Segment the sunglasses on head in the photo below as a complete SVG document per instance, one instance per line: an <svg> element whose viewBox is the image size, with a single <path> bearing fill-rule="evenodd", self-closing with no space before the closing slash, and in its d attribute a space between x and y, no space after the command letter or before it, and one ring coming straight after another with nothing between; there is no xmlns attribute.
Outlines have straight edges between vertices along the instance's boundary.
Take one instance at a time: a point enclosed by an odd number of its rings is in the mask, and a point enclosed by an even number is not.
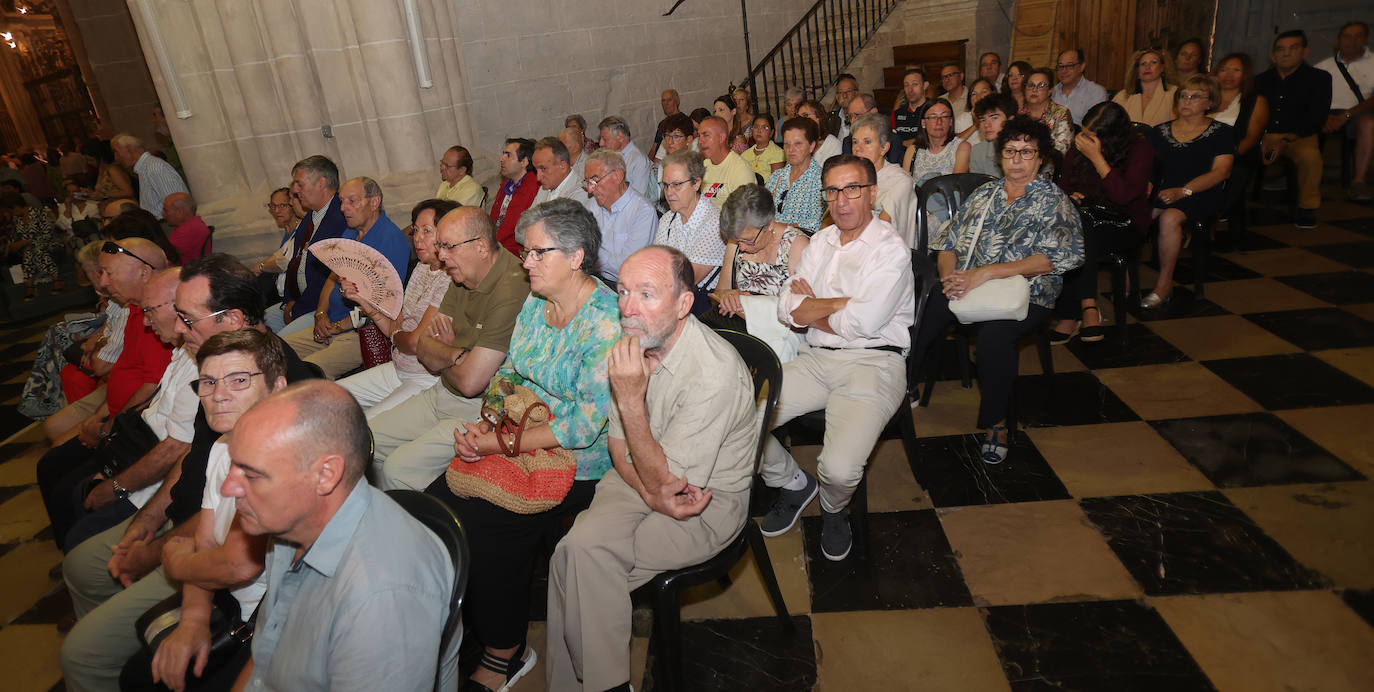
<svg viewBox="0 0 1374 692"><path fill-rule="evenodd" d="M150 263L129 250L112 241L106 241L102 246L101 251L105 254L114 255L123 254L133 258L152 269L157 269Z"/></svg>

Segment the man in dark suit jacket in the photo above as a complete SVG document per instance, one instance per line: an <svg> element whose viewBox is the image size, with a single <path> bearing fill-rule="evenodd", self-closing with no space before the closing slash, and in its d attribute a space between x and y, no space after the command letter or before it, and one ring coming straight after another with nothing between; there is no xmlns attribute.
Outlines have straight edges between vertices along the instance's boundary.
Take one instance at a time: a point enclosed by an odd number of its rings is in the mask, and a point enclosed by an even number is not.
<svg viewBox="0 0 1374 692"><path fill-rule="evenodd" d="M341 237L347 229L338 195L339 177L337 165L325 156L313 155L298 162L292 169L292 194L297 196L307 213L293 233L294 251L286 269L285 296L280 310L268 309L267 325L282 336L313 325L314 312L318 305L321 289L331 273L328 267L307 252L309 245L324 239Z"/></svg>

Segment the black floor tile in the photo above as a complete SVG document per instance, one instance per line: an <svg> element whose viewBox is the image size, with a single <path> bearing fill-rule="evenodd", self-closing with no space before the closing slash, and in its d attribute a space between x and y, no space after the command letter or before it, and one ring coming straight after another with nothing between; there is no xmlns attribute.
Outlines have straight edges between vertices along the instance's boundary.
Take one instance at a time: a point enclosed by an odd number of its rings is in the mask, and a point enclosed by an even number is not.
<svg viewBox="0 0 1374 692"><path fill-rule="evenodd" d="M1017 378L1014 393L1014 413L1020 428L1096 424L1139 420L1139 416L1092 373L1079 371L1044 375L1024 375ZM1082 345L1087 349L1106 345L1105 341Z"/></svg>
<svg viewBox="0 0 1374 692"><path fill-rule="evenodd" d="M1191 463L1204 473L1217 487L1244 487L1299 483L1320 483L1363 479L1360 474L1272 414L1266 412L1156 421L1149 423Z"/></svg>
<svg viewBox="0 0 1374 692"><path fill-rule="evenodd" d="M1255 232L1251 229L1237 238L1228 230L1217 231L1214 236L1214 244L1212 249L1214 254L1241 251L1252 251L1274 249L1289 247L1285 243Z"/></svg>
<svg viewBox="0 0 1374 692"><path fill-rule="evenodd" d="M1007 461L992 466L982 461L980 451L984 434L919 438L920 456L913 469L917 481L937 507L946 507L1066 499L1070 497L1065 487L1026 435L1019 433L1013 437Z"/></svg>
<svg viewBox="0 0 1374 692"><path fill-rule="evenodd" d="M0 505L12 498L21 493L29 487L32 486L19 485L21 486L0 486Z"/></svg>
<svg viewBox="0 0 1374 692"><path fill-rule="evenodd" d="M1116 340L1116 327L1112 327L1106 340L1086 344L1078 339L1071 340L1066 346L1074 356L1090 369L1101 369L1164 364L1190 361L1189 357L1143 324L1127 324L1128 342L1124 347Z"/></svg>
<svg viewBox="0 0 1374 692"><path fill-rule="evenodd" d="M1295 561L1290 555L1219 492L1203 492L1126 496L1084 499L1079 502L1090 521L1098 527L1119 559L1148 595L1166 595L1313 588L1324 586L1322 578Z"/></svg>
<svg viewBox="0 0 1374 692"><path fill-rule="evenodd" d="M64 582L59 580L48 594L40 599L37 603L15 619L10 624L36 624L53 625L66 616L73 614L73 607L70 595Z"/></svg>
<svg viewBox="0 0 1374 692"><path fill-rule="evenodd" d="M1367 268L1374 267L1374 242L1359 242L1312 246L1304 248L1314 253L1356 268Z"/></svg>
<svg viewBox="0 0 1374 692"><path fill-rule="evenodd" d="M1374 324L1339 308L1314 308L1309 309L1254 313L1248 314L1244 317L1304 350L1318 350L1374 346Z"/></svg>
<svg viewBox="0 0 1374 692"><path fill-rule="evenodd" d="M1218 360L1203 361L1203 365L1268 410L1275 410L1356 404L1374 402L1374 388L1310 354L1297 353Z"/></svg>
<svg viewBox="0 0 1374 692"><path fill-rule="evenodd" d="M1110 690L1114 692L1206 691L1215 689L1171 629L1153 608L1136 601L1097 601L983 608L984 620L1013 691L1058 689L1081 690Z"/></svg>
<svg viewBox="0 0 1374 692"><path fill-rule="evenodd" d="M1364 234L1374 238L1374 216L1328 222L1339 227Z"/></svg>
<svg viewBox="0 0 1374 692"><path fill-rule="evenodd" d="M20 544L21 543L18 541L7 543L0 543L0 557L2 557Z"/></svg>
<svg viewBox="0 0 1374 692"><path fill-rule="evenodd" d="M14 406L4 406L0 408L0 440L6 439L12 435L22 430L34 421L33 420L19 413Z"/></svg>
<svg viewBox="0 0 1374 692"><path fill-rule="evenodd" d="M1170 319L1214 316L1232 314L1227 310L1207 299L1195 297L1192 282L1185 285L1175 285L1169 302L1157 308L1147 310L1140 307L1138 303L1127 306L1129 314L1138 321L1147 322ZM1142 297L1148 294L1148 286L1146 292L1141 294Z"/></svg>
<svg viewBox="0 0 1374 692"><path fill-rule="evenodd" d="M1374 589L1366 590L1347 590L1342 595L1343 601L1363 619L1374 627Z"/></svg>
<svg viewBox="0 0 1374 692"><path fill-rule="evenodd" d="M39 343L34 341L20 340L24 338L16 335L7 335L3 342L6 346L0 349L0 362L17 360L27 362L30 367L37 354Z"/></svg>
<svg viewBox="0 0 1374 692"><path fill-rule="evenodd" d="M1258 278L1263 275L1220 256L1214 252L1207 260L1206 281L1219 281ZM1181 284L1193 284L1195 280L1194 259L1190 254L1185 254L1177 260L1174 273L1174 282ZM1145 263L1158 271L1158 262L1152 259Z"/></svg>
<svg viewBox="0 0 1374 692"><path fill-rule="evenodd" d="M809 562L808 574L812 593L812 612L904 609L967 606L972 605L972 600L934 509L888 513L870 513L868 517L869 546L867 557L861 560L852 553L843 561L833 562L823 557L820 547L821 517L803 517L804 546Z"/></svg>
<svg viewBox="0 0 1374 692"><path fill-rule="evenodd" d="M690 690L808 690L817 684L818 672L810 618L802 614L791 619L795 629L788 631L774 617L696 621L682 624L682 651L684 688ZM651 639L644 684L647 690L667 689L652 679L658 643L657 637Z"/></svg>
<svg viewBox="0 0 1374 692"><path fill-rule="evenodd" d="M1374 301L1374 275L1361 271L1337 272L1276 277L1277 280L1326 302L1338 305L1343 305Z"/></svg>

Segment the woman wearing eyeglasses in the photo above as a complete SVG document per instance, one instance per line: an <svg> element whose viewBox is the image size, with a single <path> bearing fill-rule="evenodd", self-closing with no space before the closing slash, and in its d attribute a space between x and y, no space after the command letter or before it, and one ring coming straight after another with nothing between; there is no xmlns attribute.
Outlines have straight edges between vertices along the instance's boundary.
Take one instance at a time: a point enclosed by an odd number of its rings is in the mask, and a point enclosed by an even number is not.
<svg viewBox="0 0 1374 692"><path fill-rule="evenodd" d="M1158 219L1159 235L1157 244L1160 268L1155 289L1141 300L1141 308L1157 308L1169 301L1173 287L1173 275L1182 245L1184 227L1188 222L1206 218L1220 209L1224 202L1224 184L1230 176L1235 152L1235 143L1231 127L1211 118L1209 114L1220 101L1220 85L1215 77L1203 74L1189 78L1175 93L1174 98L1179 117L1149 130L1149 135L1156 157L1153 216Z"/></svg>
<svg viewBox="0 0 1374 692"><path fill-rule="evenodd" d="M471 681L490 690L506 689L535 666L536 654L525 643L535 558L547 539L561 530L562 522L589 506L596 484L611 468L607 434L611 402L606 358L621 334L617 296L594 277L602 235L592 214L572 199L557 199L532 207L521 216L517 230L526 240L522 256L532 290L516 319L506 360L491 381L486 403L499 405L501 382L527 386L552 410L550 424L525 431L519 441L521 451L559 447L570 451L578 458L574 484L560 505L543 513L518 514L481 499L456 497L442 475L426 490L452 507L462 521L470 543L472 570L464 605L466 629L486 647ZM474 461L486 455L500 453L495 433L487 423L469 423L454 431L456 454L463 460Z"/></svg>
<svg viewBox="0 0 1374 692"><path fill-rule="evenodd" d="M700 316L710 305L706 292L715 287L720 274L725 248L719 237L720 211L714 204L701 198L701 187L705 172L703 156L698 152L682 151L671 154L662 161L663 173L662 187L668 210L660 219L653 243L673 247L683 252L691 261L696 287L697 302L693 311Z"/></svg>
<svg viewBox="0 0 1374 692"><path fill-rule="evenodd" d="M778 222L797 226L809 235L819 229L825 208L821 194L821 171L823 166L814 155L820 130L816 122L808 117L800 116L783 122L783 146L785 165L768 177L766 187L774 199Z"/></svg>
<svg viewBox="0 0 1374 692"><path fill-rule="evenodd" d="M1128 63L1129 67L1123 81L1127 86L1116 94L1113 101L1124 107L1133 121L1155 126L1172 119L1176 88L1173 67L1167 53L1151 49L1137 50Z"/></svg>
<svg viewBox="0 0 1374 692"><path fill-rule="evenodd" d="M970 145L958 139L954 131L954 111L949 102L942 98L933 101L922 118L922 129L914 138L914 146L908 149L904 158L903 169L908 170L917 186L933 178L953 173L958 165L967 168Z"/></svg>
<svg viewBox="0 0 1374 692"><path fill-rule="evenodd" d="M976 361L982 394L977 425L987 431L980 455L985 464L1005 462L1010 447L1006 420L1013 381L1017 373L1017 340L1046 321L1062 288L1062 274L1083 264L1084 252L1081 223L1073 202L1058 186L1041 175L1054 151L1048 127L1025 116L1016 116L1002 128L996 141L1005 178L985 184L973 192L955 217L936 231L929 245L938 252L938 267L942 286L930 296L913 351L922 357L937 340L943 340L946 328L955 318L949 306L990 280L1022 275L1029 280L1029 309L1025 319L976 322Z"/></svg>
<svg viewBox="0 0 1374 692"><path fill-rule="evenodd" d="M756 185L738 187L727 199L720 216L720 237L726 244L724 263L716 294L719 314L730 317L743 317L740 295L778 295L782 284L792 273L809 241L809 236L796 227L781 221L775 213L774 198L767 189Z"/></svg>
<svg viewBox="0 0 1374 692"><path fill-rule="evenodd" d="M355 285L347 282L340 287L343 297L358 304L359 308L388 338L392 345L391 360L340 380L339 384L354 395L369 420L435 384L439 378L429 373L414 355L418 340L439 314L438 310L451 283L438 258L434 243L437 222L446 214L459 206L455 201L432 199L421 202L413 208L410 240L419 261L406 284L400 317L392 320L360 296Z"/></svg>
<svg viewBox="0 0 1374 692"><path fill-rule="evenodd" d="M1025 102L1020 112L1045 125L1050 131L1054 147L1061 155L1067 151L1073 136L1073 123L1071 113L1067 108L1054 102L1051 97L1051 90L1054 79L1052 74L1048 68L1036 68L1026 78L1024 87L1025 95Z"/></svg>

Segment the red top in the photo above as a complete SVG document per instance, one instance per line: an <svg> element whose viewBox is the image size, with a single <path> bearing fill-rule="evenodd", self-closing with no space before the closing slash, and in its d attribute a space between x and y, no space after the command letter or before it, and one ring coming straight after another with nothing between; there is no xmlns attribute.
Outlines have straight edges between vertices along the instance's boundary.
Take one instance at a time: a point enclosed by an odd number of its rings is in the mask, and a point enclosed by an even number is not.
<svg viewBox="0 0 1374 692"><path fill-rule="evenodd" d="M144 322L142 309L138 306L129 304L129 313L125 327L123 351L112 368L108 378L106 399L109 411L113 414L119 412L129 403L142 403L129 401L136 390L144 384L158 384L172 356L172 347L162 343Z"/></svg>
<svg viewBox="0 0 1374 692"><path fill-rule="evenodd" d="M199 216L194 216L170 232L169 239L180 255L182 265L211 251L210 245L208 241L210 234L209 228Z"/></svg>
<svg viewBox="0 0 1374 692"><path fill-rule="evenodd" d="M530 207L539 189L535 173L527 172L518 182L505 181L499 188L490 212L490 217L497 226L497 240L517 257L523 248L515 239L515 228L522 213ZM508 195L510 200L507 206L506 201Z"/></svg>

